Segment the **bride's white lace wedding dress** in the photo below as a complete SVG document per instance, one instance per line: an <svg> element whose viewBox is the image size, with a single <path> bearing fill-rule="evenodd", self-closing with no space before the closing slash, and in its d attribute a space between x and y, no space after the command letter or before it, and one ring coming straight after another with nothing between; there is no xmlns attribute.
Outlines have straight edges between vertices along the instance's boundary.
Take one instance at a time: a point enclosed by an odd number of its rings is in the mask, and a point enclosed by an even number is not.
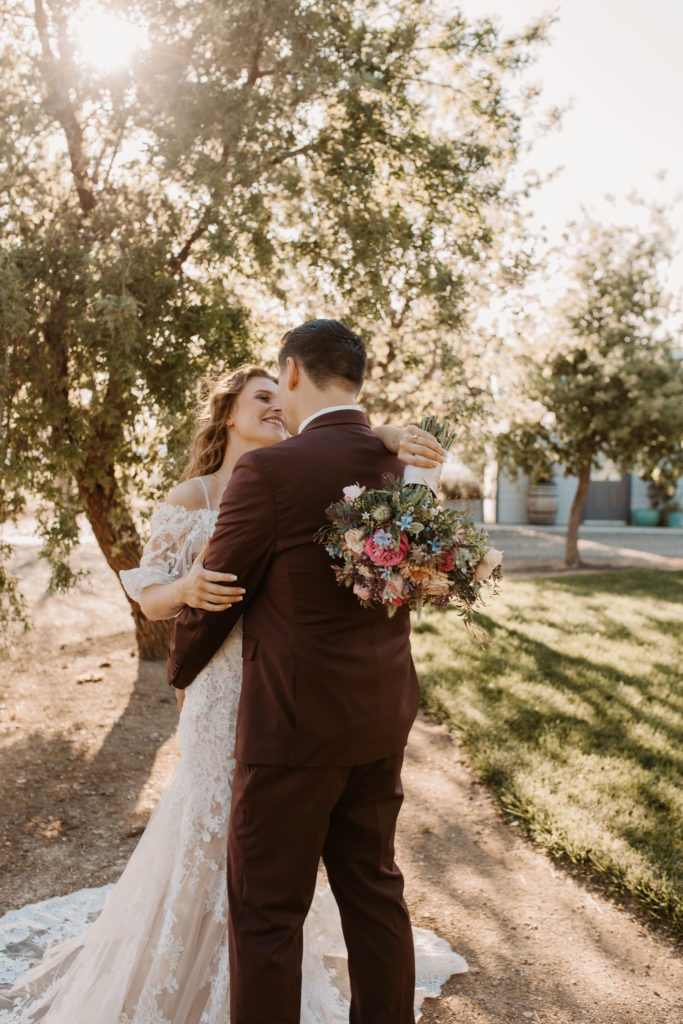
<svg viewBox="0 0 683 1024"><path fill-rule="evenodd" d="M226 1024L229 1020L229 975L227 929L226 854L236 720L242 672L240 623L187 690L179 725L181 760L120 880L109 892L100 915L87 930L55 947L8 992L10 1008L0 1012L0 1022L46 1021L50 1024ZM348 1020L346 954L337 908L328 886L320 879L305 930L301 1024L345 1024ZM121 575L127 591L136 599L147 584L169 582L186 573L214 528L217 512L209 508L197 511L163 502L155 511L140 568ZM417 1009L425 995L437 995L452 973L467 970L466 962L433 933L416 928Z"/></svg>

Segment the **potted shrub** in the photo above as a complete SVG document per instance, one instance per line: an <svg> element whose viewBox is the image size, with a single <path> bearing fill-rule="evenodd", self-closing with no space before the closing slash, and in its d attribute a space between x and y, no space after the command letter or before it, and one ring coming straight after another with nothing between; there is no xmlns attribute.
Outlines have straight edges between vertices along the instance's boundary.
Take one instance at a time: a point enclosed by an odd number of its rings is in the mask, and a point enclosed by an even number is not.
<svg viewBox="0 0 683 1024"><path fill-rule="evenodd" d="M663 520L668 527L679 528L683 525L683 513L679 502L675 500L665 506L662 512L662 516Z"/></svg>
<svg viewBox="0 0 683 1024"><path fill-rule="evenodd" d="M676 497L677 486L680 475L680 468L674 460L659 464L651 471L647 491L651 507L650 511L656 513L658 522L665 526L681 526L681 509ZM634 517L639 510L634 510Z"/></svg>

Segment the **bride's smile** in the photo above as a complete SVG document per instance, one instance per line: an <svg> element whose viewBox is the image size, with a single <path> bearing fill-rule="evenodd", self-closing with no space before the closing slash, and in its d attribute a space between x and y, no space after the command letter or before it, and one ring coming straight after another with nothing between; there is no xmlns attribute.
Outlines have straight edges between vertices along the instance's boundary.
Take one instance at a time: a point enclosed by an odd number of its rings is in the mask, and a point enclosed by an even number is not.
<svg viewBox="0 0 683 1024"><path fill-rule="evenodd" d="M276 384L266 376L254 378L248 382L235 401L228 420L229 436L233 449L245 450L257 446L269 446L288 437L284 418L279 401Z"/></svg>
<svg viewBox="0 0 683 1024"><path fill-rule="evenodd" d="M263 418L263 422L275 424L281 427L282 431L286 431L284 419L281 415L276 415L272 416L268 416Z"/></svg>

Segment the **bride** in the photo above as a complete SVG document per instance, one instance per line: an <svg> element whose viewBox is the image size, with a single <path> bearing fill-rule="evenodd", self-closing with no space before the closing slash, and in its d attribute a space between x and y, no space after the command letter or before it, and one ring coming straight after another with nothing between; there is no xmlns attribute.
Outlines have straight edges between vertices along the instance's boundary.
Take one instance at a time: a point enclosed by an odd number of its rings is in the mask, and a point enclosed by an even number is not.
<svg viewBox="0 0 683 1024"><path fill-rule="evenodd" d="M239 624L188 689L176 692L181 709L179 734L182 756L173 780L163 794L134 853L97 919L84 933L49 950L44 959L24 975L7 994L12 1004L12 1021L57 1024L226 1024L229 1019L229 985L226 874L227 839L237 709L242 673L241 629ZM204 570L201 557L214 528L220 500L237 459L247 451L277 443L287 437L275 383L265 369L246 365L216 382L200 410L189 463L182 480L155 510L139 569L121 572L122 585L150 619L171 618L186 604L218 612L241 599L242 591L233 575ZM320 879L305 928L301 1024L346 1024L349 1006L345 985L345 950L337 908L328 886ZM414 928L417 973L416 1008L425 995L436 995L452 973L468 969L464 961L431 932ZM385 446L413 465L434 466L444 453L432 436L412 426L407 432L386 425L376 429Z"/></svg>

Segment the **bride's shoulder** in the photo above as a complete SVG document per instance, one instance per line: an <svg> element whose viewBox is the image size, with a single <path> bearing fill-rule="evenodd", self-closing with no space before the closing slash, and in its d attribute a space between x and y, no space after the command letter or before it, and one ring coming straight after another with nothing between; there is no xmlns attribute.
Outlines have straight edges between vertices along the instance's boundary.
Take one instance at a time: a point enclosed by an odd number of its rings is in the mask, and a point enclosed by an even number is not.
<svg viewBox="0 0 683 1024"><path fill-rule="evenodd" d="M203 510L207 508L206 490L201 477L195 477L182 481L174 486L164 500L164 504L194 511Z"/></svg>

